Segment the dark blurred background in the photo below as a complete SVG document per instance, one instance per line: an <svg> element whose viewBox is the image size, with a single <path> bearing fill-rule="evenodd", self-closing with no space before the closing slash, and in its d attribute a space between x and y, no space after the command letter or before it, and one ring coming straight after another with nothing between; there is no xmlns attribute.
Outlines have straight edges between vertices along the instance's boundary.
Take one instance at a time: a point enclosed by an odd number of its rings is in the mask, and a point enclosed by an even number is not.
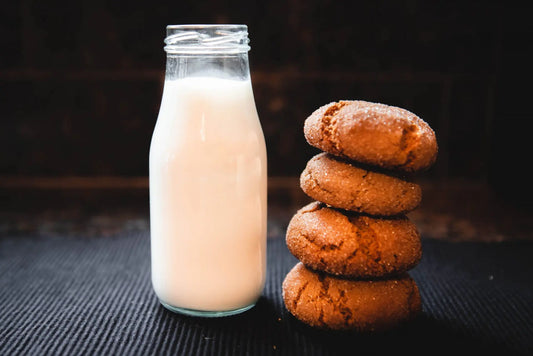
<svg viewBox="0 0 533 356"><path fill-rule="evenodd" d="M436 165L419 176L436 187L457 187L449 182L463 182L470 187L479 186L514 207L530 209L532 200L530 174L531 66L532 28L530 14L525 6L503 1L261 1L107 1L21 0L3 3L0 18L0 187L7 189L45 185L56 187L50 180L68 177L85 177L78 184L91 186L90 179L102 179L110 185L145 186L148 169L148 150L160 103L165 66L163 43L166 25L192 23L242 23L248 25L251 42L250 63L256 103L267 142L270 176L274 185L299 175L308 159L317 152L304 141L303 128L304 119L319 106L341 99L359 99L384 103L408 109L426 120L436 132L440 149ZM480 199L459 194L461 202Z"/></svg>

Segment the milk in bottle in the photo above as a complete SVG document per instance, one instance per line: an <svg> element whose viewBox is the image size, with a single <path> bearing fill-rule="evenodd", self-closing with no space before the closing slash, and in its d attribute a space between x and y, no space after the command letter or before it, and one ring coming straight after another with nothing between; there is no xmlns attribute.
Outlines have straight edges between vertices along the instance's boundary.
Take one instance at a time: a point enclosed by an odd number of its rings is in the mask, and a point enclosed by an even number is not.
<svg viewBox="0 0 533 356"><path fill-rule="evenodd" d="M255 106L249 71L247 30L245 25L179 25L167 27L167 68L160 110L151 142L149 162L152 285L161 303L172 311L201 316L225 316L245 311L255 304L264 287L266 270L266 250L267 178L265 141Z"/></svg>

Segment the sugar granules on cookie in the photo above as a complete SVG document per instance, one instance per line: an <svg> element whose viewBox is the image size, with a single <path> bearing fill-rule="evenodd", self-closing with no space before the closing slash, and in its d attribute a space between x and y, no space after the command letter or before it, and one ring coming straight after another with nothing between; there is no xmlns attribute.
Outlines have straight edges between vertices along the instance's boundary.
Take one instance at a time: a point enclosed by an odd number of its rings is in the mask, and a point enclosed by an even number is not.
<svg viewBox="0 0 533 356"><path fill-rule="evenodd" d="M316 110L307 119L304 126L304 134L309 144L324 151L310 159L300 178L300 186L305 193L316 201L301 209L293 216L287 230L286 241L290 251L299 261L286 276L282 286L283 300L288 311L299 320L313 327L370 332L393 328L416 317L421 311L421 300L417 284L407 272L419 263L422 252L419 232L404 214L417 208L421 199L421 190L418 185L403 178L404 173L412 174L429 168L435 161L438 149L434 132L426 122L407 110L382 104L351 100L327 104Z"/></svg>

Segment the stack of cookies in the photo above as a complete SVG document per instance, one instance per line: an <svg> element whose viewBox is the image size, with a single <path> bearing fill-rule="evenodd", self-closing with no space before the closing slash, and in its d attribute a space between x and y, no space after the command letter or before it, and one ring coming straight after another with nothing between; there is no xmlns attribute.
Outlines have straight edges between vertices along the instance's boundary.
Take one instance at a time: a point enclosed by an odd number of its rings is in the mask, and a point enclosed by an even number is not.
<svg viewBox="0 0 533 356"><path fill-rule="evenodd" d="M421 300L417 285L407 272L418 264L422 255L420 236L416 227L405 214L419 206L421 199L421 187L405 177L430 167L435 161L438 149L435 134L427 123L407 110L382 104L359 101L341 101L328 104L316 110L305 120L304 133L309 144L324 151L310 159L300 178L300 185L303 191L315 201L299 210L292 218L287 229L286 242L290 252L300 260L286 276L282 287L285 306L296 318L311 326L339 330L354 330L365 332L387 330L416 316L421 311Z"/></svg>

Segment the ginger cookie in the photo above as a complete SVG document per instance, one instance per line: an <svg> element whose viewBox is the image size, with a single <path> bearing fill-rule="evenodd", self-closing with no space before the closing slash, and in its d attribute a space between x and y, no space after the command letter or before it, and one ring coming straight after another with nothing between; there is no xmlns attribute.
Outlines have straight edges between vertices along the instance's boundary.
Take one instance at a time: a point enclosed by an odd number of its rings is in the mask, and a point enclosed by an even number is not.
<svg viewBox="0 0 533 356"><path fill-rule="evenodd" d="M314 202L302 208L294 215L288 226L286 234L286 243L291 253L309 268L341 276L355 278L372 278L388 276L404 272L416 266L421 259L422 253L420 236L414 224L404 215L385 218L373 217L327 207L324 203Z"/></svg>
<svg viewBox="0 0 533 356"><path fill-rule="evenodd" d="M307 118L304 124L304 135L309 144L323 151L363 163L377 166L387 169L413 172L426 169L432 165L436 159L438 148L435 133L427 123L416 115L404 109L384 104L353 100L347 101L332 102L317 109Z"/></svg>
<svg viewBox="0 0 533 356"><path fill-rule="evenodd" d="M421 310L421 301L418 288L414 280L406 273L402 274L391 279L363 280L353 280L336 277L321 272L311 271L299 261L286 276L282 285L282 295L287 310L298 319L304 323L314 327L335 330L350 330L365 332L383 331L394 327L415 317Z"/></svg>
<svg viewBox="0 0 533 356"><path fill-rule="evenodd" d="M337 208L374 215L394 215L406 213L418 207L421 201L422 193L419 185L396 176L375 171L358 166L355 162L347 161L326 153L320 153L309 160L300 177L300 186L307 195L314 199Z"/></svg>

